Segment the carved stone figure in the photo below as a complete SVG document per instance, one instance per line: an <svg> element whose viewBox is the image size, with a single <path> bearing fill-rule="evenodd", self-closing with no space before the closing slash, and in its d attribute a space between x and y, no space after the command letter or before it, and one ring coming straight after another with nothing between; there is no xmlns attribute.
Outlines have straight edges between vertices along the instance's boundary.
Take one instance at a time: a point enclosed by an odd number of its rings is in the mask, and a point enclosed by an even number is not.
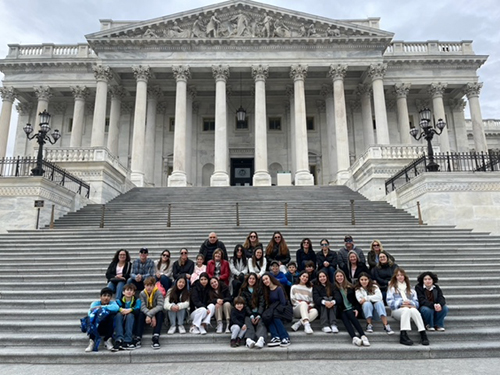
<svg viewBox="0 0 500 375"><path fill-rule="evenodd" d="M243 14L241 10L240 10L238 14L230 20L232 21L230 22L235 22L237 23L236 28L236 36L243 36L248 27L248 22L247 17Z"/></svg>
<svg viewBox="0 0 500 375"><path fill-rule="evenodd" d="M143 35L144 38L158 38L158 36L154 31L149 28L148 28L144 34Z"/></svg>
<svg viewBox="0 0 500 375"><path fill-rule="evenodd" d="M326 31L326 36L329 37L339 37L340 35L340 30L336 28L331 28L333 27L329 25Z"/></svg>
<svg viewBox="0 0 500 375"><path fill-rule="evenodd" d="M206 36L205 31L205 27L203 24L203 22L201 16L199 16L195 21L193 24L191 32L191 37L193 37L202 38Z"/></svg>
<svg viewBox="0 0 500 375"><path fill-rule="evenodd" d="M307 33L304 23L301 23L299 30L299 36L301 37L305 37Z"/></svg>
<svg viewBox="0 0 500 375"><path fill-rule="evenodd" d="M290 29L284 24L283 17L279 17L281 18L277 19L274 25L274 36L282 38L285 37L290 36Z"/></svg>
<svg viewBox="0 0 500 375"><path fill-rule="evenodd" d="M214 13L206 27L206 33L207 37L219 37L219 30L221 23L221 22L217 17L217 13Z"/></svg>
<svg viewBox="0 0 500 375"><path fill-rule="evenodd" d="M307 36L309 37L312 37L317 36L316 28L314 23L311 23L308 28L307 32Z"/></svg>
<svg viewBox="0 0 500 375"><path fill-rule="evenodd" d="M268 38L272 36L271 33L271 27L273 20L273 18L266 13L264 18L263 19L262 23L264 28L264 37Z"/></svg>

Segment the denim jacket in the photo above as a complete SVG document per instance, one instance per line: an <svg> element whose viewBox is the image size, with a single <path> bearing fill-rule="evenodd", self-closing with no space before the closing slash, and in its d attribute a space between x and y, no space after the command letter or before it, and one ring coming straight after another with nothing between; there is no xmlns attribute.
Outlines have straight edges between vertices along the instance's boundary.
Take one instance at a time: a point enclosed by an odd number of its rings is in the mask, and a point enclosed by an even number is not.
<svg viewBox="0 0 500 375"><path fill-rule="evenodd" d="M386 296L387 303L391 310L396 310L400 308L403 302L403 299L401 295L397 289L396 291L394 287L392 287L388 289L387 294L387 298ZM414 289L411 289L411 296L408 298L414 307L418 308L419 306L417 295Z"/></svg>

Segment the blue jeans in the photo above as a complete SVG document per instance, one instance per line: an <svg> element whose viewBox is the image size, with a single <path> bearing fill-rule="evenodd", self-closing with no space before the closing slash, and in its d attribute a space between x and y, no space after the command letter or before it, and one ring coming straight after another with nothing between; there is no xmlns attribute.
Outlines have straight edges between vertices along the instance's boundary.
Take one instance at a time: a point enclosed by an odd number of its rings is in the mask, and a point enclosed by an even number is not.
<svg viewBox="0 0 500 375"><path fill-rule="evenodd" d="M368 301L368 302L363 303L362 308L365 319L372 318L373 316L374 320L378 320L381 316L387 316L386 311L386 310L382 301L380 301L373 303Z"/></svg>
<svg viewBox="0 0 500 375"><path fill-rule="evenodd" d="M121 340L127 343L133 342L132 340L135 318L134 313L130 313L126 315L122 315L120 312L115 315L115 340Z"/></svg>
<svg viewBox="0 0 500 375"><path fill-rule="evenodd" d="M289 338L289 335L281 320L277 318L274 318L272 322L269 324L268 329L270 333L272 338L277 337L279 337L281 340L285 338Z"/></svg>
<svg viewBox="0 0 500 375"><path fill-rule="evenodd" d="M122 294L123 288L125 284L125 281L121 281L117 282L110 281L107 286L109 288L114 292L116 293L116 300L120 300L122 298Z"/></svg>
<svg viewBox="0 0 500 375"><path fill-rule="evenodd" d="M448 305L443 305L441 311L437 312L433 309L426 306L421 306L420 309L421 314L426 325L428 325L431 327L444 327L444 320L448 313Z"/></svg>
<svg viewBox="0 0 500 375"><path fill-rule="evenodd" d="M184 324L184 322L186 315L186 309L182 309L176 312L169 310L168 311L167 310L169 319L171 326L182 325Z"/></svg>

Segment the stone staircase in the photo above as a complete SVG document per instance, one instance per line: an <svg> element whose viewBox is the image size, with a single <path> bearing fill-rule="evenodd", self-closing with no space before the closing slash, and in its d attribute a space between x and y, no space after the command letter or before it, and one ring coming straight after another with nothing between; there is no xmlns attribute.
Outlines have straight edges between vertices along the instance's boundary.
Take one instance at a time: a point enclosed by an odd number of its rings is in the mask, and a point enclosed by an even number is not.
<svg viewBox="0 0 500 375"><path fill-rule="evenodd" d="M383 202L371 202L345 187L305 187L277 188L232 187L228 188L136 188L106 204L104 228L99 228L102 209L101 205L91 205L57 220L53 231L47 228L37 231L14 231L0 237L0 358L3 363L119 363L206 361L257 361L295 359L408 359L470 357L499 357L500 307L500 238L444 226L422 226L410 215ZM180 247L188 247L192 259L210 231L216 231L231 254L235 244L242 243L251 230L257 231L262 242L267 244L274 230L280 230L289 245L293 259L302 237L312 238L314 250L319 250L320 238L329 238L333 250L340 247L345 234L352 234L356 243L367 252L371 241L378 238L395 257L397 263L408 271L413 285L418 274L426 269L437 272L450 309L446 322L446 332L428 334L432 345L406 347L399 344L399 335L388 336L382 331L380 322L375 322L375 332L369 335L371 348L354 347L341 323L339 335L327 335L320 331L319 320L313 323L314 335L291 332L292 345L287 348L266 348L260 351L229 347L229 336L209 332L208 336L180 335L167 336L165 327L160 352L149 349L149 333L144 334L144 347L137 351L113 353L102 350L98 353L83 353L88 338L79 331L79 321L106 283L104 273L115 251L120 248L127 248L135 259L140 247L148 247L153 258L158 259L161 249L171 249L175 261ZM355 225L352 224L350 200L354 200ZM239 226L237 225L236 202L239 210ZM285 225L285 202L287 206L287 225ZM170 204L170 226L167 225ZM398 323L392 322L398 333Z"/></svg>

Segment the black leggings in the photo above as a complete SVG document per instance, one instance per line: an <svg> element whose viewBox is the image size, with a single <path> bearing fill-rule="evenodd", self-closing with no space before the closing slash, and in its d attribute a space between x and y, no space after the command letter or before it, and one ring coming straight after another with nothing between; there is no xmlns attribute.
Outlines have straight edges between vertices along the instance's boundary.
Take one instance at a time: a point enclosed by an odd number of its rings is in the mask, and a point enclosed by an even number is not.
<svg viewBox="0 0 500 375"><path fill-rule="evenodd" d="M353 338L355 337L355 333L354 328L359 332L360 336L364 336L364 332L357 318L356 318L353 310L344 310L341 315L342 320L345 327L352 339Z"/></svg>

